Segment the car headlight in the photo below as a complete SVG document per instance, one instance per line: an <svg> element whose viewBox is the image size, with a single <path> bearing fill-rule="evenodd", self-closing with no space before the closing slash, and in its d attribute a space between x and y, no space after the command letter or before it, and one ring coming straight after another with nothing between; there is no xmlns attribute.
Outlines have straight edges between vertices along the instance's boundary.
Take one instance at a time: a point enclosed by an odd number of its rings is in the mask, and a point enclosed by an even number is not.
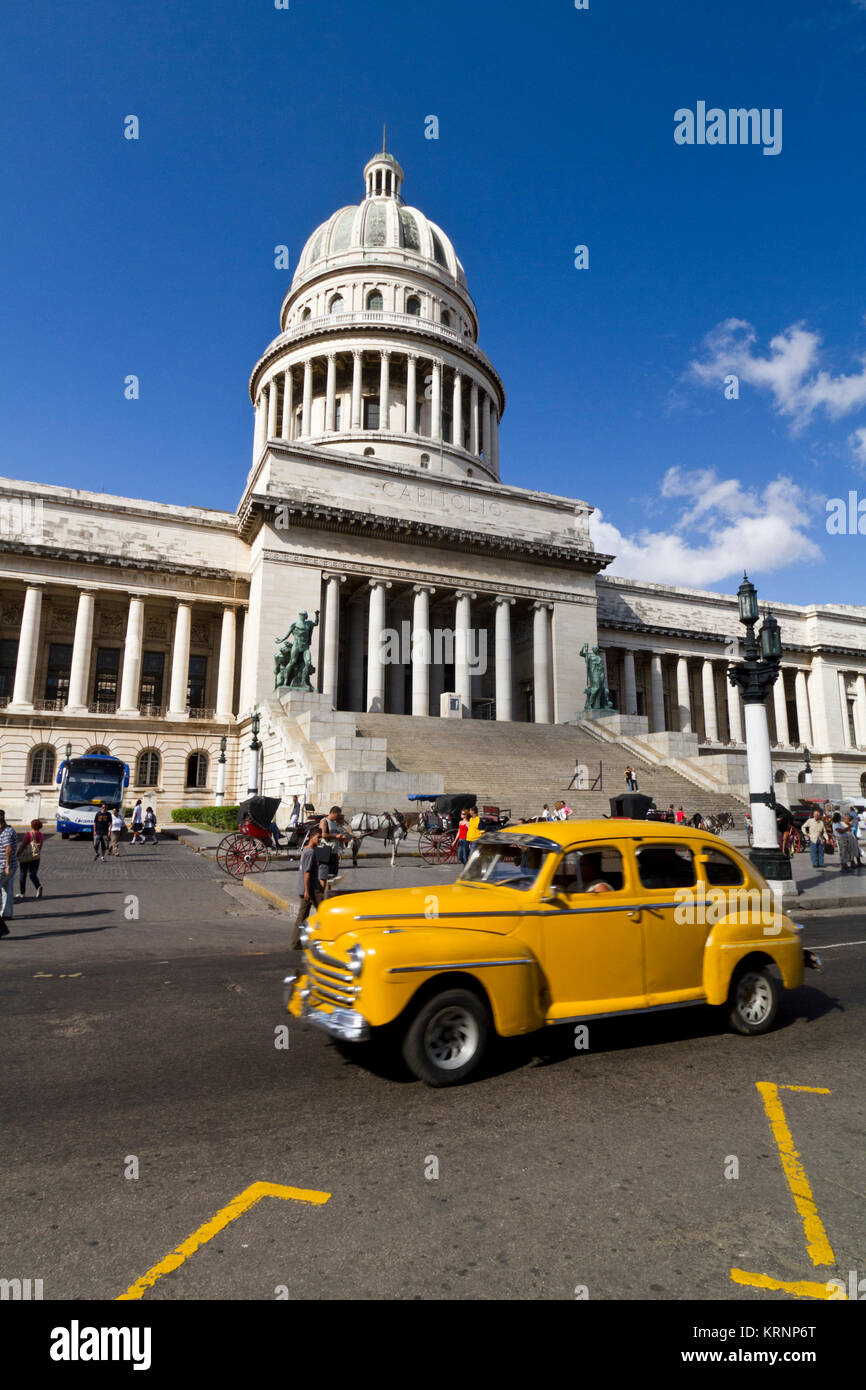
<svg viewBox="0 0 866 1390"><path fill-rule="evenodd" d="M310 929L306 922L304 923L299 930L299 944L302 949L306 949L309 941Z"/></svg>
<svg viewBox="0 0 866 1390"><path fill-rule="evenodd" d="M357 942L348 950L348 969L356 978L359 977L362 971L365 954L364 948Z"/></svg>

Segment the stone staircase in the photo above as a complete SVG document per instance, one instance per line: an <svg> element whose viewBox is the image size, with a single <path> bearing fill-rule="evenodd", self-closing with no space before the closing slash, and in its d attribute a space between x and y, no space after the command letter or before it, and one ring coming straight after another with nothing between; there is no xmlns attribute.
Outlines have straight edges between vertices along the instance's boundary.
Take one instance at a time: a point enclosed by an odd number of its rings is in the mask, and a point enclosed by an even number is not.
<svg viewBox="0 0 866 1390"><path fill-rule="evenodd" d="M540 813L543 804L563 798L579 818L610 814L609 797L625 792L625 767L630 764L637 770L640 790L652 796L660 808L683 806L688 816L699 810L704 813L730 811L741 824L745 808L739 798L695 785L677 772L612 743L602 741L577 725L540 725L512 722L476 721L358 713L354 716L357 734L366 739L387 739L388 770L414 775L420 791L426 773L431 779L430 792L435 791L440 776L446 792L474 793L480 803L495 804L512 812L512 819ZM567 790L577 760L586 766L590 785L602 768L602 790Z"/></svg>

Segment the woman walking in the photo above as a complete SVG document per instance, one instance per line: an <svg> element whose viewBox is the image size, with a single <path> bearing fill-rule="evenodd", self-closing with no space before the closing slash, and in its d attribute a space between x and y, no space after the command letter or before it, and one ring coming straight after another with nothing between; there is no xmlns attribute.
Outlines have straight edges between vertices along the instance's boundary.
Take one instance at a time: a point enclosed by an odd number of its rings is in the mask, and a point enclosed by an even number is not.
<svg viewBox="0 0 866 1390"><path fill-rule="evenodd" d="M132 844L140 843L144 843L143 831L143 808L141 799L139 798L134 805L131 818Z"/></svg>
<svg viewBox="0 0 866 1390"><path fill-rule="evenodd" d="M469 855L469 844L467 838L469 826L469 808L462 808L456 834L456 851L458 860L462 865L467 862Z"/></svg>
<svg viewBox="0 0 866 1390"><path fill-rule="evenodd" d="M16 900L23 900L26 895L26 886L28 875L34 887L36 899L41 899L43 892L38 873L44 837L42 831L43 822L37 818L30 822L30 830L24 833L19 840L18 858L19 872L19 890L16 896Z"/></svg>

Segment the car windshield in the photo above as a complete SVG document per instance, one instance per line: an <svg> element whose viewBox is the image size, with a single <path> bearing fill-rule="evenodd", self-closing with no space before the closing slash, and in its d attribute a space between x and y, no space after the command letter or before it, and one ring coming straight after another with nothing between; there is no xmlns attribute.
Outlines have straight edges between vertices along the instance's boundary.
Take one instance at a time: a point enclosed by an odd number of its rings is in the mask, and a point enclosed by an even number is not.
<svg viewBox="0 0 866 1390"><path fill-rule="evenodd" d="M506 886L525 891L533 886L548 852L540 847L501 841L489 841L485 839L477 844L460 878L462 882L492 884Z"/></svg>

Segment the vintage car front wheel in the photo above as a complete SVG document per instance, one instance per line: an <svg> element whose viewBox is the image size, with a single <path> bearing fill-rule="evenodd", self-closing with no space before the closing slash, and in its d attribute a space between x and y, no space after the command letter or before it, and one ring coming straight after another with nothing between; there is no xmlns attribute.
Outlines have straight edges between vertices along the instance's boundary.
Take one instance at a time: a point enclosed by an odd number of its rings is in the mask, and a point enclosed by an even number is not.
<svg viewBox="0 0 866 1390"><path fill-rule="evenodd" d="M490 1030L490 1018L484 1003L469 990L452 989L434 996L422 1005L409 1026L403 1042L403 1058L415 1076L432 1086L441 1087L461 1083L477 1067L486 1048Z"/></svg>
<svg viewBox="0 0 866 1390"><path fill-rule="evenodd" d="M781 992L778 980L766 967L751 966L742 971L733 981L729 1002L729 1021L733 1030L744 1035L758 1035L771 1030L777 1016Z"/></svg>

